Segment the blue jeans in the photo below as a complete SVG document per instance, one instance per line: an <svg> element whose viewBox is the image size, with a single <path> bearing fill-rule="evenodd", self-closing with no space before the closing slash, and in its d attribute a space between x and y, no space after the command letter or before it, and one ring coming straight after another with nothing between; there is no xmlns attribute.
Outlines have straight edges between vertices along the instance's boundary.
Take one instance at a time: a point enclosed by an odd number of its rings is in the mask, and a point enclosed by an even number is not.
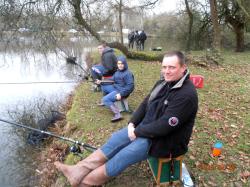
<svg viewBox="0 0 250 187"><path fill-rule="evenodd" d="M106 172L109 177L113 177L118 175L128 167L131 165L144 160L148 158L148 152L151 144L151 140L146 138L137 138L133 141L130 140L128 136L128 131L127 127L126 127L122 129L112 134L112 135L108 140L101 148L102 151L107 158L109 160L105 163L106 171Z"/></svg>
<svg viewBox="0 0 250 187"><path fill-rule="evenodd" d="M91 69L91 74L94 80L95 79L99 79L100 80L101 79L103 75L105 70L104 66L100 65L94 65Z"/></svg>
<svg viewBox="0 0 250 187"><path fill-rule="evenodd" d="M109 107L114 104L114 103L116 100L116 94L118 94L118 93L114 87L113 85L102 85L101 88L104 94L107 94L102 98L102 102L103 102L105 106Z"/></svg>

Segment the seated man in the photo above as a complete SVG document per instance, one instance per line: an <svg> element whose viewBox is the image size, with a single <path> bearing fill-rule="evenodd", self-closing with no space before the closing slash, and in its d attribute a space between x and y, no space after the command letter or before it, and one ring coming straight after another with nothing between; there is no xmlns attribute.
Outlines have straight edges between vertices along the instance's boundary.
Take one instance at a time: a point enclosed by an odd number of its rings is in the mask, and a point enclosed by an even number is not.
<svg viewBox="0 0 250 187"><path fill-rule="evenodd" d="M101 80L103 76L111 76L116 72L117 68L117 59L114 53L114 50L106 45L106 42L102 42L98 47L98 50L101 55L101 63L93 66L91 69L91 75L94 81L97 79Z"/></svg>
<svg viewBox="0 0 250 187"><path fill-rule="evenodd" d="M120 55L117 59L117 63L118 69L113 76L108 80L113 81L113 84L102 84L102 81L98 80L95 82L98 84L101 84L101 89L105 95L102 99L102 103L106 106L111 109L111 110L114 114L114 117L110 120L113 122L117 121L122 119L119 109L114 103L119 100L130 95L134 89L134 78L132 72L128 69L128 65L125 57Z"/></svg>
<svg viewBox="0 0 250 187"><path fill-rule="evenodd" d="M178 51L174 51L164 55L162 66L162 73L165 79L157 81L152 90L140 105L138 109L134 113L128 124L128 126L114 133L102 147L91 154L85 159L72 166L66 165L55 161L56 167L66 176L72 186L85 186L102 185L112 177L119 175L124 170L131 165L146 159L150 156L159 157L176 157L185 154L188 149L188 145L192 131L198 107L198 99L196 90L193 84L189 79L189 74L184 55Z"/></svg>

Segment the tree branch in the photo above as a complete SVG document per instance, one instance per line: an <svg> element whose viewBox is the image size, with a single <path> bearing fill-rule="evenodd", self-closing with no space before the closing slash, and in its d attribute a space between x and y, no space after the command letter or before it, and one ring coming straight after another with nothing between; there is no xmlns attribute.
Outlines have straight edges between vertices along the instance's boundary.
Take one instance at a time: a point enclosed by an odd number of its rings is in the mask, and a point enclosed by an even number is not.
<svg viewBox="0 0 250 187"><path fill-rule="evenodd" d="M83 18L81 10L81 0L71 0L73 1L69 1L72 6L73 6L74 10L74 16L76 19L79 25L83 26L84 30L85 29L93 36L99 41L101 41L100 35L95 31L92 29L91 24L90 26L84 18Z"/></svg>
<svg viewBox="0 0 250 187"><path fill-rule="evenodd" d="M249 18L250 20L250 15L244 7L241 0L236 0L240 8L243 12L248 20Z"/></svg>

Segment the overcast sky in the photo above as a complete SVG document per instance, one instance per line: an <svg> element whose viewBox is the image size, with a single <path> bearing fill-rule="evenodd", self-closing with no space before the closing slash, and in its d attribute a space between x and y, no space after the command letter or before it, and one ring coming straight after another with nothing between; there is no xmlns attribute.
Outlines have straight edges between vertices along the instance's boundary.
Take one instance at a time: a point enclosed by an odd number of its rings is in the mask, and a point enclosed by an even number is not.
<svg viewBox="0 0 250 187"><path fill-rule="evenodd" d="M160 0L160 1L157 5L155 9L155 11L159 12L160 13L164 12L175 11L177 7L178 0Z"/></svg>
<svg viewBox="0 0 250 187"><path fill-rule="evenodd" d="M179 7L180 2L184 2L184 0L160 0L155 4L155 8L152 10L147 10L148 13L152 12L156 14L162 13L165 12L176 11L177 7ZM130 1L130 6L137 6L138 4L138 0L134 0Z"/></svg>

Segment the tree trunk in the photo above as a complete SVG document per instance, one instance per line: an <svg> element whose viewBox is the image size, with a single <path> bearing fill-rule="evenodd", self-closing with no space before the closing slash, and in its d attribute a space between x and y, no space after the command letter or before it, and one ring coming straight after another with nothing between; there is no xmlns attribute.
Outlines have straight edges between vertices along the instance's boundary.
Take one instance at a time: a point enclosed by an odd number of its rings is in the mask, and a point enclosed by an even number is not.
<svg viewBox="0 0 250 187"><path fill-rule="evenodd" d="M238 52L243 52L244 50L244 28L237 27L235 28L236 40L236 47L235 51Z"/></svg>
<svg viewBox="0 0 250 187"><path fill-rule="evenodd" d="M238 19L232 18L234 17L227 17L227 19L226 19L230 24L233 28L236 38L236 47L235 51L238 52L243 52L244 50L244 32L245 26L244 22L239 22Z"/></svg>
<svg viewBox="0 0 250 187"><path fill-rule="evenodd" d="M112 43L107 43L107 44L109 47L118 49L122 52L124 52L122 53L128 57L132 57L133 56L131 51L129 51L127 47L122 44L118 42L110 42Z"/></svg>
<svg viewBox="0 0 250 187"><path fill-rule="evenodd" d="M224 13L225 18L225 22L230 24L233 28L234 33L236 38L236 47L235 51L238 52L243 52L244 50L244 32L247 20L245 18L245 14L242 14L239 7L237 7L237 4L229 4L228 1L222 1L223 8L225 9ZM231 14L230 11L229 7L233 10ZM230 7L231 6L233 7Z"/></svg>
<svg viewBox="0 0 250 187"><path fill-rule="evenodd" d="M210 8L211 16L213 27L213 48L220 51L221 47L221 41L220 26L218 22L218 15L216 3L216 0L209 0L210 2Z"/></svg>
<svg viewBox="0 0 250 187"><path fill-rule="evenodd" d="M94 30L92 28L83 17L81 11L81 0L73 0L68 2L74 7L74 16L76 19L79 25L80 25L89 32L91 32L89 33L99 41L101 41L100 35Z"/></svg>
<svg viewBox="0 0 250 187"><path fill-rule="evenodd" d="M193 22L193 15L190 9L188 2L188 0L185 0L186 9L189 17L189 22L188 33L186 47L186 51L190 51L191 45L192 30Z"/></svg>
<svg viewBox="0 0 250 187"><path fill-rule="evenodd" d="M122 28L123 30L122 19L122 0L120 0L119 7L119 11L118 9L119 15L119 27L120 37L120 41L122 45L124 44L123 39L123 35Z"/></svg>

